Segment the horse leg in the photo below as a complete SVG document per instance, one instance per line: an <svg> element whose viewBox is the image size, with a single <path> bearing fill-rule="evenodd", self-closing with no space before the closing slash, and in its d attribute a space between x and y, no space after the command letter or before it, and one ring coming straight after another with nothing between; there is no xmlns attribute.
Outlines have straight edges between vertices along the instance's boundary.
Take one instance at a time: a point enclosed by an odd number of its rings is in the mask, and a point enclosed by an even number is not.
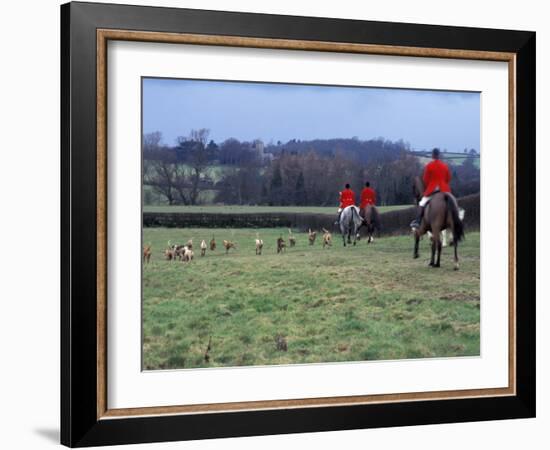
<svg viewBox="0 0 550 450"><path fill-rule="evenodd" d="M440 267L440 260L442 248L442 244L441 240L438 240L437 243L437 261L434 267Z"/></svg>
<svg viewBox="0 0 550 450"><path fill-rule="evenodd" d="M419 243L420 237L418 233L415 233L415 241L413 254L413 258L416 259L419 257Z"/></svg>
<svg viewBox="0 0 550 450"><path fill-rule="evenodd" d="M432 227L432 256L430 265L433 267L440 267L440 258L442 245L441 238L442 233L441 228L436 225L435 227Z"/></svg>
<svg viewBox="0 0 550 450"><path fill-rule="evenodd" d="M459 270L459 263L458 254L457 250L458 244L457 242L454 242L454 270Z"/></svg>
<svg viewBox="0 0 550 450"><path fill-rule="evenodd" d="M345 248L346 246L346 244L345 233L342 233L343 245Z"/></svg>

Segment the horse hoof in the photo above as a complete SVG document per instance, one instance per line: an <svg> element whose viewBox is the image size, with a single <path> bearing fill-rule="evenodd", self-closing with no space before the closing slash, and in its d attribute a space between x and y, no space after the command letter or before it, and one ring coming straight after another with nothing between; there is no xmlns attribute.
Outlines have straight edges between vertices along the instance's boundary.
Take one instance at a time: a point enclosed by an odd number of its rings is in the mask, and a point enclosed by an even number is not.
<svg viewBox="0 0 550 450"><path fill-rule="evenodd" d="M418 253L417 255L416 253L414 256L413 254L413 259L418 259L419 257Z"/></svg>
<svg viewBox="0 0 550 450"><path fill-rule="evenodd" d="M438 264L433 264L432 267L435 268L440 268L440 265Z"/></svg>

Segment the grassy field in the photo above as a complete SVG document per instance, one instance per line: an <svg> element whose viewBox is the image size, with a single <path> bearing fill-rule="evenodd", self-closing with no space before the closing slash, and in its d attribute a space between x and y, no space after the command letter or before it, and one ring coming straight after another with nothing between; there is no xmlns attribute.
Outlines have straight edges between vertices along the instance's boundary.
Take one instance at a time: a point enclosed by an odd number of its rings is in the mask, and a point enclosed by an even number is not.
<svg viewBox="0 0 550 450"><path fill-rule="evenodd" d="M468 156L463 153L457 152L448 152L441 154L441 158L444 162L455 165L462 165ZM432 160L431 156L418 156L419 161L424 165L428 163ZM479 169L480 167L480 158L478 154L473 160L475 166Z"/></svg>
<svg viewBox="0 0 550 450"><path fill-rule="evenodd" d="M452 248L444 248L441 269L428 268L428 238L422 241L420 259L412 260L412 238L406 236L377 239L372 245L360 240L357 246L344 248L336 237L331 248L323 250L319 238L313 247L308 245L306 233L295 233L297 246L276 255L276 239L282 233L286 240L287 230L267 229L184 229L145 228L144 242L153 244L152 262L143 268L143 369L160 369L326 362L479 355L480 344L479 273L479 233L469 233L459 249L461 269L453 272ZM162 253L168 241L184 243L193 237L196 258L190 263L163 261ZM219 247L200 258L198 247L202 239L209 241L214 234ZM265 242L262 256L255 256L254 241L256 230ZM221 245L223 239L236 240L238 247L227 255ZM281 336L287 343L288 351L277 350L276 337ZM210 361L205 363L204 355L211 336Z"/></svg>
<svg viewBox="0 0 550 450"><path fill-rule="evenodd" d="M202 206L164 205L144 205L143 210L145 212L160 213L158 212L176 213L180 212L191 213L217 213L221 214L232 213L277 213L281 212L294 213L303 213L336 215L337 205L325 207L321 206L257 206L235 205L206 205ZM384 212L411 207L412 204L408 205L377 206L380 212Z"/></svg>

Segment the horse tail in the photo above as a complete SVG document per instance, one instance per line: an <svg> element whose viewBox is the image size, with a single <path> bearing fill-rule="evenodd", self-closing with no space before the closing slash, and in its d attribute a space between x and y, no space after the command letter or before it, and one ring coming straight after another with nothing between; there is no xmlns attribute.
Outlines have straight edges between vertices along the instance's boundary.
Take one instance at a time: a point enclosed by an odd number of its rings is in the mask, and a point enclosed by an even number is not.
<svg viewBox="0 0 550 450"><path fill-rule="evenodd" d="M357 228L357 224L356 219L358 219L362 224L363 220L356 208L355 206L351 208L352 214L352 223L354 224L355 228L356 230ZM355 217L356 216L358 217Z"/></svg>
<svg viewBox="0 0 550 450"><path fill-rule="evenodd" d="M453 222L453 242L456 243L460 242L464 237L464 228L463 223L460 219L458 206L455 200L451 196L447 194L445 196L447 207L451 213L452 218Z"/></svg>
<svg viewBox="0 0 550 450"><path fill-rule="evenodd" d="M372 221L374 228L376 231L380 231L381 230L380 221L380 215L377 208L374 206L372 206Z"/></svg>

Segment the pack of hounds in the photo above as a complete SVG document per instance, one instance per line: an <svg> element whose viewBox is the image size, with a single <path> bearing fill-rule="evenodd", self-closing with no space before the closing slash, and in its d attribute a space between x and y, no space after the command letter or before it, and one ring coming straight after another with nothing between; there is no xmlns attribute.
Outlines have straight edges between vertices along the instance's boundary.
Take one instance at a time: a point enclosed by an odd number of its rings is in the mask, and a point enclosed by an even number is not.
<svg viewBox="0 0 550 450"><path fill-rule="evenodd" d="M186 263L193 261L195 254L193 247L193 239L189 239L185 245L179 244L174 244L169 240L163 254L165 261L180 261ZM217 245L214 235L208 243L203 239L200 244L200 256L204 257L208 249L212 252L216 250ZM332 235L327 229L323 228L321 237L323 250L332 246ZM287 248L287 242L281 234L276 241L276 253L281 254L285 252ZM143 246L143 261L146 265L150 262L152 255L152 244L149 243ZM232 250L238 250L237 242L223 239L222 243L226 255ZM255 255L261 255L264 247L264 242L256 232L255 243ZM291 229L288 229L288 247L292 248L296 246L297 240ZM308 242L310 246L314 246L317 236L317 232L310 229L308 231Z"/></svg>

